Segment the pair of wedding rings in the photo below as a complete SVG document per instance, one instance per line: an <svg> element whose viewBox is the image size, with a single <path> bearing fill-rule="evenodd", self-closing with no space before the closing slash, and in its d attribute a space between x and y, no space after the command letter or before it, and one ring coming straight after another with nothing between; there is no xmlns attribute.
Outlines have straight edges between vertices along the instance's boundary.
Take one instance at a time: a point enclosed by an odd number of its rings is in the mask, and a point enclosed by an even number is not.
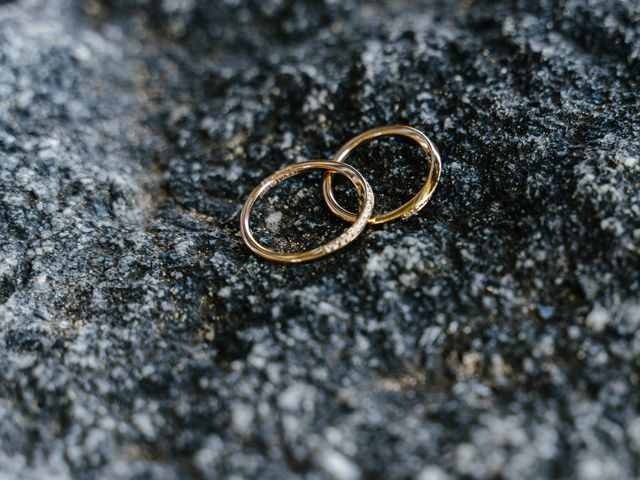
<svg viewBox="0 0 640 480"><path fill-rule="evenodd" d="M367 224L380 224L399 218L405 219L419 212L430 200L440 179L441 169L440 155L431 140L423 133L412 127L400 125L378 127L358 135L341 147L331 160L313 160L293 164L267 177L251 192L244 205L240 216L241 235L246 244L255 254L270 260L288 263L297 263L317 259L341 249L353 241L363 231ZM302 172L315 169L326 170L323 180L323 196L330 210L339 217L353 224L336 238L318 247L302 252L282 253L266 248L255 239L250 227L250 215L257 201L279 183ZM368 182L357 169L344 162L357 147L376 138L389 135L394 135L407 137L418 143L426 155L429 166L429 172L425 183L418 193L404 205L384 214L373 216L374 194ZM338 203L333 193L332 178L335 173L343 175L353 183L359 196L359 210L357 214L347 210Z"/></svg>

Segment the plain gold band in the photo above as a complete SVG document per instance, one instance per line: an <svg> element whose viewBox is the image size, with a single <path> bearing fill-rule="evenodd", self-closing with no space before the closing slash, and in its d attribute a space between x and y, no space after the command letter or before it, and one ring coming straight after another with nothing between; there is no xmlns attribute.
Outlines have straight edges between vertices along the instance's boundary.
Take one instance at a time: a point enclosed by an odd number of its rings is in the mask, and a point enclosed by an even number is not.
<svg viewBox="0 0 640 480"><path fill-rule="evenodd" d="M240 218L241 234L248 247L256 254L269 260L287 263L297 263L317 259L343 248L354 240L364 229L372 214L374 205L374 196L370 185L357 169L347 164L326 160L313 160L293 164L271 175L262 181L250 194L243 207ZM265 247L256 240L252 233L249 222L251 212L256 202L271 189L284 180L305 171L314 169L324 169L331 173L337 173L346 177L354 184L360 198L360 211L349 228L336 238L325 244L307 251L296 253L279 253Z"/></svg>
<svg viewBox="0 0 640 480"><path fill-rule="evenodd" d="M401 217L405 219L419 212L429 201L433 195L440 178L441 170L441 159L436 147L426 135L414 128L402 125L391 125L377 128L367 131L355 137L340 148L332 160L336 162L344 162L349 155L360 145L382 136L395 135L407 137L418 143L426 154L430 165L428 176L424 185L414 197L403 205L392 211L372 217L367 222L371 224L381 224ZM324 177L323 184L323 195L331 211L342 219L352 222L356 221L357 216L340 205L335 198L332 187L332 181L333 173L327 172Z"/></svg>

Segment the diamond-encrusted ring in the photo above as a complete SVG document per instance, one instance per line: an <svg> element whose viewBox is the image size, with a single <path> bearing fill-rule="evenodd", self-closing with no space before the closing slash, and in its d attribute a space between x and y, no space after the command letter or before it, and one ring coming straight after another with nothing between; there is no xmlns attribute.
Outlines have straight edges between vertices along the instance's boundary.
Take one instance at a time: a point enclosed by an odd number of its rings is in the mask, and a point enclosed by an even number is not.
<svg viewBox="0 0 640 480"><path fill-rule="evenodd" d="M372 214L374 205L374 196L370 185L358 170L348 164L325 160L314 160L293 164L271 175L262 181L250 194L243 207L240 220L242 237L250 249L259 256L270 260L288 263L297 263L317 259L343 248L354 240L364 229ZM353 217L353 222L348 229L336 238L323 245L303 252L285 253L276 252L261 245L255 238L250 227L250 216L256 202L271 189L284 180L305 171L315 169L322 169L332 173L338 173L348 178L355 185L360 201L360 212Z"/></svg>

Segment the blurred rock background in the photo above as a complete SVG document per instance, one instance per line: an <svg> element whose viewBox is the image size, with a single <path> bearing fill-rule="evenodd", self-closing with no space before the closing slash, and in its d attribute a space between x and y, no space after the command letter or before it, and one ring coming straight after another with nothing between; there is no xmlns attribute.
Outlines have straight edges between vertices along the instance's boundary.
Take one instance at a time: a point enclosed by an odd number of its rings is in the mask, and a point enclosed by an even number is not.
<svg viewBox="0 0 640 480"><path fill-rule="evenodd" d="M281 0L1 1L0 7L0 478L169 478L504 479L573 478L589 480L637 478L640 465L640 4L635 0L449 1ZM442 180L432 203L417 217L368 229L351 247L318 262L295 266L272 264L250 255L238 235L238 215L245 196L264 176L296 160L330 157L344 141L369 127L403 122L424 130L439 146L444 160ZM275 248L302 248L325 241L345 227L323 207L318 174L279 186L255 214L256 229ZM371 179L381 209L400 204L418 190L426 170L419 149L392 139L365 147L352 163Z"/></svg>

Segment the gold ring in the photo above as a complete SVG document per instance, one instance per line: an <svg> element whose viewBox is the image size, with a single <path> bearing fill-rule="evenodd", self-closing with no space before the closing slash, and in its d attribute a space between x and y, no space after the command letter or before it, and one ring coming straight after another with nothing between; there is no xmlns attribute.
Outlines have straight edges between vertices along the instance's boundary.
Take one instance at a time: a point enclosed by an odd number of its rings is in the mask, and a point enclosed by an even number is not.
<svg viewBox="0 0 640 480"><path fill-rule="evenodd" d="M332 160L336 162L343 162L360 145L381 136L396 135L407 137L418 143L427 155L430 167L426 182L419 192L408 202L396 209L384 214L373 216L367 222L371 224L381 224L401 217L405 219L417 213L429 202L439 181L441 172L441 161L439 153L433 143L425 134L414 128L402 125L393 125L376 128L365 132L355 137L340 148ZM331 211L342 219L352 222L356 221L357 216L340 205L335 198L332 187L332 181L333 173L327 172L324 177L323 184L323 195Z"/></svg>
<svg viewBox="0 0 640 480"><path fill-rule="evenodd" d="M289 166L271 175L265 179L251 192L244 205L240 216L241 235L246 244L253 252L262 257L270 260L288 263L297 263L316 259L337 251L353 241L364 229L373 212L374 198L373 192L369 184L359 171L347 164L326 160L315 160L297 163ZM263 246L254 238L249 225L250 215L257 200L278 184L288 178L311 169L323 169L333 173L338 173L346 177L354 184L360 198L360 211L349 228L336 238L325 244L307 251L296 253L278 253Z"/></svg>

